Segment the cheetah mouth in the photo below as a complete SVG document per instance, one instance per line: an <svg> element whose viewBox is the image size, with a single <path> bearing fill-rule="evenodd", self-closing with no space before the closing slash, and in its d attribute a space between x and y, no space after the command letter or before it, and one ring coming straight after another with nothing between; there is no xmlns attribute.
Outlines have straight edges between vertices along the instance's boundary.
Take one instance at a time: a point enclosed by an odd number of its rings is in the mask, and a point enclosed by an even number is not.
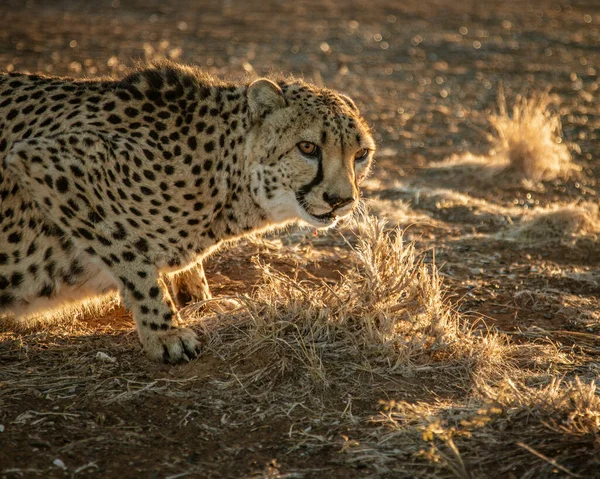
<svg viewBox="0 0 600 479"><path fill-rule="evenodd" d="M296 195L297 200L298 212L299 217L306 222L316 227L328 227L336 223L340 215L333 209L325 213L317 214L312 212L310 206L302 196Z"/></svg>
<svg viewBox="0 0 600 479"><path fill-rule="evenodd" d="M334 209L326 213L322 214L317 214L310 212L307 208L303 208L305 213L312 219L311 223L315 226L329 227L335 224L341 219L351 214L353 210L353 208Z"/></svg>
<svg viewBox="0 0 600 479"><path fill-rule="evenodd" d="M316 214L311 212L306 208L302 208L305 214L304 220L317 227L325 227L330 226L336 222L339 217L333 210L329 212L322 214Z"/></svg>
<svg viewBox="0 0 600 479"><path fill-rule="evenodd" d="M336 219L337 217L338 216L334 215L333 211L323 214L318 215L311 213L307 211L312 217L320 221L327 222L331 221Z"/></svg>

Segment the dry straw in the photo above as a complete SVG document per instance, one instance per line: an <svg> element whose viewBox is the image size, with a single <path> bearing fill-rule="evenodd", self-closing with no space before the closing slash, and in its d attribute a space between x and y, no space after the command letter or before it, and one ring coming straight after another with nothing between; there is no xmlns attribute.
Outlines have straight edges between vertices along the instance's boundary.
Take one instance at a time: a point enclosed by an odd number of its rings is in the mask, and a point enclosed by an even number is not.
<svg viewBox="0 0 600 479"><path fill-rule="evenodd" d="M414 438L416 429L421 432L421 448L413 455L438 467L435 477L475 478L480 477L517 477L530 479L548 477L594 477L600 463L596 453L600 428L600 397L593 382L586 383L578 379L571 381L554 379L544 386L528 386L521 382L507 379L497 386L484 388L484 402L426 404L403 402L391 404L378 422L388 426L390 431L380 437L387 443L406 441L410 449L417 447L418 442Z"/></svg>
<svg viewBox="0 0 600 479"><path fill-rule="evenodd" d="M74 411L114 407L135 409L136 404L174 404L168 413L175 424L216 435L284 424L286 431L278 436L289 458L333 454L336 462L346 468L365 467L382 477L485 477L491 469L518 477L548 477L555 470L588 478L598 459L593 446L598 436L598 397L593 385L582 381L551 381L556 374L572 366L567 355L541 336L535 343L516 343L507 336L477 328L448 303L434 263L404 240L401 229L388 229L383 221L363 216L344 236L350 247L339 251L338 259L343 265L338 282L313 277L300 265L288 275L270 266L293 254L293 249L271 242L250 244L259 254L260 287L237 299L244 306L227 313L217 313L197 319L206 339L203 357L185 366L156 374L144 358L131 355L136 338L122 330L105 329L103 334L79 322L80 331L39 332L7 339L0 358L11 363L0 370L0 409L13 407L31 387L50 397L68 393ZM64 435L86 429L82 420L70 416ZM205 422L205 413L192 422L196 409L220 417L218 429ZM115 441L108 429L94 439L97 446ZM240 254L234 249L223 256ZM378 416L378 400L383 405Z"/></svg>
<svg viewBox="0 0 600 479"><path fill-rule="evenodd" d="M519 95L511 108L508 107L503 88L500 87L498 97L498 112L489 116L489 120L496 133L491 138L493 148L499 156L503 157L509 162L508 171L529 180L535 181L548 180L567 177L576 167L572 164L569 147L562 138L562 127L560 116L549 107L554 103L553 97L547 92L536 93L527 98Z"/></svg>
<svg viewBox="0 0 600 479"><path fill-rule="evenodd" d="M347 258L348 270L336 284L315 280L301 281L272 269L266 263L258 262L264 283L251 296L242 298L247 308L229 320L221 318L208 330L212 352L232 368L232 378L218 381L221 388L232 391L240 388L253 399L260 399L284 411L301 410L303 416L326 428L351 427L360 440L347 440L340 446L348 463L368 465L383 474L394 474L398 477L444 477L484 477L493 461L503 471L523 471L525 477L543 477L555 470L589 470L595 456L590 447L598 430L595 413L585 409L598 403L592 385L578 381L567 383L552 380L554 368L569 364L568 358L549 342L516 344L504 335L477 331L447 303L434 265L428 265L412 244L404 242L401 229L387 230L384 222L367 216L356 223L347 241L353 246ZM341 410L336 398L340 393L356 398L373 398L373 391L395 399L386 403L387 412L369 428L367 418L347 403ZM298 442L297 448L340 447L339 438L325 435L307 437L301 433L289 436ZM548 435L559 425L550 418L577 417L589 418L579 425L583 438L574 433ZM426 384L435 390L438 397L457 398L456 402L421 402L410 398L414 388ZM578 458L580 466L558 464L570 454ZM274 417L282 413L267 405L266 415ZM525 386L525 380L549 385L538 387ZM528 410L537 419L524 425ZM516 390L512 398L506 388L512 385ZM405 386L406 378L413 378L414 386Z"/></svg>
<svg viewBox="0 0 600 479"><path fill-rule="evenodd" d="M527 213L522 217L520 222L497 234L497 238L516 242L525 247L538 246L551 243L559 243L567 241L572 241L585 236L595 237L600 231L600 221L598 217L598 205L591 203L571 204L547 208L539 208Z"/></svg>

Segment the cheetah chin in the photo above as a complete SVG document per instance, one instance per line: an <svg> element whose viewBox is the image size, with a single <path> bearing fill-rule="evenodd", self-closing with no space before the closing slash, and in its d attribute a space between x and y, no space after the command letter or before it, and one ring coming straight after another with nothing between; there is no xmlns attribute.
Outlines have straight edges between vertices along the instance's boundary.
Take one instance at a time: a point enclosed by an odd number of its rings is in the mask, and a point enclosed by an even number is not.
<svg viewBox="0 0 600 479"><path fill-rule="evenodd" d="M351 213L359 198L359 185L369 171L375 149L374 141L354 102L344 95L291 78L262 78L251 83L222 81L194 67L162 61L139 69L118 80L79 80L13 73L0 76L0 314L20 319L47 309L117 290L133 316L141 342L150 358L174 363L195 358L200 344L194 332L182 325L175 305L212 298L202 267L203 258L224 242L296 221L320 228L333 226L340 218Z"/></svg>

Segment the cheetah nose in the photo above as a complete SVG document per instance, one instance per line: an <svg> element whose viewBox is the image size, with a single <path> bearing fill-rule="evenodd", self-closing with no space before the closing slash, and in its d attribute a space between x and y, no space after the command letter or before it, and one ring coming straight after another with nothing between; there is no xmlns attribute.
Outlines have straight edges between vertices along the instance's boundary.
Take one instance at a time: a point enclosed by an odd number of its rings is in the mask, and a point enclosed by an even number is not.
<svg viewBox="0 0 600 479"><path fill-rule="evenodd" d="M326 202L334 209L340 208L355 201L355 197L342 198L337 195L329 195L326 191L323 194L323 200Z"/></svg>

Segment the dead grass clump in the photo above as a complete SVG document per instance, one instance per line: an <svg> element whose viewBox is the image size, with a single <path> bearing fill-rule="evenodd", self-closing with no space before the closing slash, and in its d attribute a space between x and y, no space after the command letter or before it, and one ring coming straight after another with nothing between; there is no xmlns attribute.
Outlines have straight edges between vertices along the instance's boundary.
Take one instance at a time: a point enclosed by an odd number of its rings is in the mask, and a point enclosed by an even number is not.
<svg viewBox="0 0 600 479"><path fill-rule="evenodd" d="M383 421L392 426L392 432L385 438L387 442L393 442L414 434L414 430L420 430L426 446L414 454L440 467L439 477L489 477L490 471L494 471L494 477L507 475L522 478L565 477L592 477L600 466L598 455L600 424L600 400L594 382L586 383L577 378L569 382L554 379L545 387L531 387L508 380L497 388L488 390L485 405L439 405L437 410L427 409L414 404L392 403Z"/></svg>
<svg viewBox="0 0 600 479"><path fill-rule="evenodd" d="M499 92L499 112L489 116L489 121L497 133L491 137L493 147L497 154L505 157L509 164L506 171L517 174L525 179L536 181L547 180L568 176L575 167L572 163L569 148L562 138L562 128L560 116L548 108L554 102L548 92L535 94L528 98L519 95L510 112L502 88Z"/></svg>
<svg viewBox="0 0 600 479"><path fill-rule="evenodd" d="M230 356L235 351L238 358L254 358L253 381L259 376L268 382L284 377L308 379L312 387L328 387L340 377L358 377L364 374L390 375L400 366L408 368L422 362L423 348L444 348L451 344L458 326L444 303L439 279L423 262L411 244L405 244L400 230L386 232L384 222L369 218L356 226L353 251L348 270L337 284L313 280L301 281L273 269L259 260L256 265L262 270L262 284L251 297L241 298L248 310L233 320L234 331L220 327L212 338L212 344L219 343L219 356ZM231 334L237 335L237 340L231 341Z"/></svg>
<svg viewBox="0 0 600 479"><path fill-rule="evenodd" d="M400 376L433 375L448 383L450 389L460 384L468 391L478 382L500 377L517 365L527 368L537 360L532 359L545 354L542 346L532 345L524 355L500 335L476 335L444 299L442 284L434 267L428 266L412 245L405 242L400 229L387 230L383 221L367 217L355 224L352 254L347 258L348 268L338 282L299 279L274 270L260 261L256 263L262 271L262 285L249 297L241 297L246 309L214 321L204 321L203 326L213 352L243 374L248 371L247 382L236 372L234 383L258 385L261 391L274 388L278 380L294 382L292 393L333 386L365 390L364 378ZM280 387L277 394L286 394Z"/></svg>
<svg viewBox="0 0 600 479"><path fill-rule="evenodd" d="M0 407L19 400L32 387L53 398L67 396L77 410L84 402L103 409L158 405L155 422L164 417L178 418L182 429L219 438L225 433L237 438L239 431L259 431L267 425L264 434L277 439L292 457L335 451L334 460L355 467L368 467L385 477L433 477L429 472L454 473L480 469L475 448L482 448L486 462L492 453L485 441L489 436L500 451L514 450L512 435L503 436L491 422L478 428L459 421L475 421L482 398L500 403L491 387L508 376L517 381L545 381L562 355L540 337L538 343L517 344L506 336L474 328L447 303L435 265L404 240L401 229L388 229L384 221L365 216L344 232L347 248L336 253L336 265L340 265L340 274L316 279L302 263L327 256L312 252L306 239L289 245L265 240L250 245L257 258L259 285L249 296L237 296L244 306L230 312L207 315L198 323L207 341L202 358L180 367L161 370L141 358L132 363L130 349L137 339L120 331L99 336L90 327L76 342L71 331L28 339L36 347L26 350L17 337L9 336L0 358L13 364L1 370ZM380 399L397 398L400 405L389 408L384 423L374 426L371 420ZM525 416L516 414L506 427L514 431ZM513 433L526 445L527 427ZM37 412L20 417L19 421L36 422ZM214 411L215 423L205 423L205 411ZM549 451L534 443L530 446L547 455ZM225 254L240 259L234 248ZM533 423L535 437L542 421ZM32 366L21 379L25 363ZM502 456L502 467L513 459ZM519 412L518 405L503 409ZM452 443L459 454L452 456ZM277 264L285 273L268 265Z"/></svg>
<svg viewBox="0 0 600 479"><path fill-rule="evenodd" d="M576 204L535 210L524 216L520 223L505 231L499 233L499 238L524 244L528 246L538 245L574 239L588 235L597 235L600 231L600 221L598 217L598 205L590 204Z"/></svg>
<svg viewBox="0 0 600 479"><path fill-rule="evenodd" d="M275 270L262 260L256 262L262 274L260 286L249 296L239 297L245 307L233 313L203 320L202 326L208 339L207 356L217 358L223 366L223 375L211 378L210 387L234 397L244 396L244 406L239 409L239 421L257 411L269 418L296 418L288 435L294 451L301 449L340 448L347 463L371 467L383 474L412 478L419 468L429 471L440 468L439 464L424 463L418 452L424 448L422 435L443 400L452 409L469 400L481 402L488 387L510 376L516 380L547 380L557 362L566 361L561 352L547 342L516 344L506 336L475 329L450 307L434 265L428 265L412 244L405 242L400 229L387 229L384 222L373 217L363 217L354 224L352 233L345 231L352 252L344 258L347 266L339 281L305 279ZM372 405L383 398L423 398L423 394L436 399L425 404L428 414L416 407L411 414L404 410L403 429L391 432L387 426L371 427ZM199 374L191 363L187 375ZM358 402L371 404L365 409L352 405ZM400 424L399 415L392 420ZM475 415L476 408L467 412ZM346 431L353 431L355 439Z"/></svg>

